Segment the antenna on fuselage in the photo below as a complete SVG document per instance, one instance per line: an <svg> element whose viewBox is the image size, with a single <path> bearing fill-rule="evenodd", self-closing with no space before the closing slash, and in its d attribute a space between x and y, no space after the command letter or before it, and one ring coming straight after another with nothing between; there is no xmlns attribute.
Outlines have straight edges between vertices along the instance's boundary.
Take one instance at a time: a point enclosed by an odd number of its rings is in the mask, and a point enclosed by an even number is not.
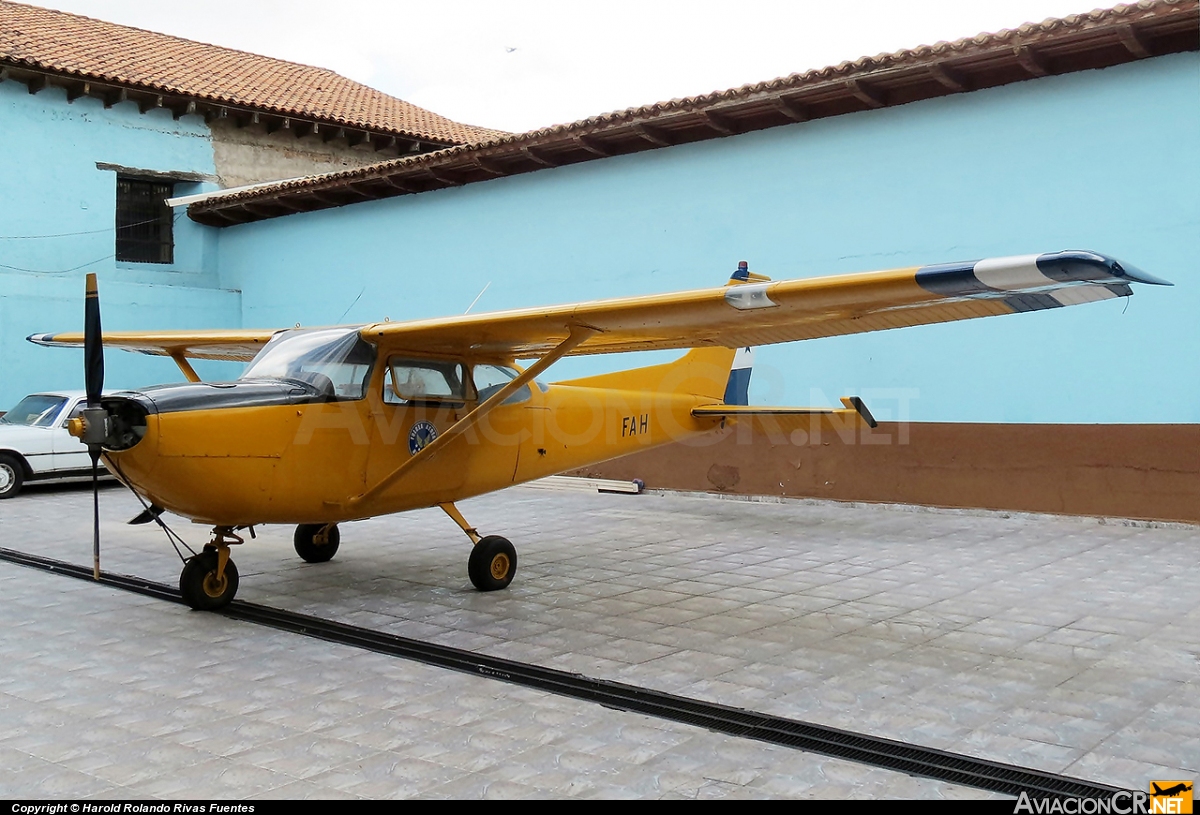
<svg viewBox="0 0 1200 815"><path fill-rule="evenodd" d="M490 285L491 281L488 281L480 292L467 308L464 312L464 315L469 313L486 291Z"/></svg>

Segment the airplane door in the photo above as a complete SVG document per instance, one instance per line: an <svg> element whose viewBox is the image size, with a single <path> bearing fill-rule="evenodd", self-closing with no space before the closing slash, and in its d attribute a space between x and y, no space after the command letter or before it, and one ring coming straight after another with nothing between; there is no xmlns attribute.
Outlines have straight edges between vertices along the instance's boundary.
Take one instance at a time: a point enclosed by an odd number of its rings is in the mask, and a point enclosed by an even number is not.
<svg viewBox="0 0 1200 815"><path fill-rule="evenodd" d="M522 447L530 437L530 422L531 388L528 384L517 389L480 421L472 433L477 447L472 475L472 484L479 490L493 490L512 484L515 478ZM506 366L487 364L476 364L471 371L476 393L477 403L483 402L510 382L517 374L516 369Z"/></svg>
<svg viewBox="0 0 1200 815"><path fill-rule="evenodd" d="M382 393L374 395L373 402L370 454L367 466L367 488L383 479L447 430L467 412L467 383L465 366L461 362L393 357L384 373ZM434 457L401 479L385 493L395 496L395 502L413 506L420 506L429 496L445 501L444 493L455 490L463 484L469 471L470 449L466 438L460 437Z"/></svg>

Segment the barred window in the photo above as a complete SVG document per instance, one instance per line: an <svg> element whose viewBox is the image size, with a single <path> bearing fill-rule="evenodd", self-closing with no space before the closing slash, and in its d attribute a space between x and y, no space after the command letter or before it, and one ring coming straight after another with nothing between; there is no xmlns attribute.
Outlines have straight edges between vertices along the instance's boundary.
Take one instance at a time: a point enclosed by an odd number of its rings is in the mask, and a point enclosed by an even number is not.
<svg viewBox="0 0 1200 815"><path fill-rule="evenodd" d="M118 261L173 264L173 210L164 203L166 199L172 197L174 185L170 182L147 180L117 175L116 228L116 257Z"/></svg>

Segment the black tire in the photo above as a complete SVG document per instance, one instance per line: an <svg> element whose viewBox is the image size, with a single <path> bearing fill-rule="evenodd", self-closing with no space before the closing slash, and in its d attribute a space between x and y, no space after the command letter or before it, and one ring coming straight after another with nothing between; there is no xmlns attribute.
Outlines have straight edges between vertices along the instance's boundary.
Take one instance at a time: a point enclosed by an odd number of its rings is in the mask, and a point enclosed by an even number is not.
<svg viewBox="0 0 1200 815"><path fill-rule="evenodd" d="M227 561L222 582L217 584L216 577L219 556L215 550L207 549L186 561L180 577L180 591L184 601L194 610L216 610L229 604L233 599L238 589L239 581L238 571L232 559Z"/></svg>
<svg viewBox="0 0 1200 815"><path fill-rule="evenodd" d="M25 479L25 473L23 462L17 457L10 454L0 454L0 500L14 497L20 493Z"/></svg>
<svg viewBox="0 0 1200 815"><path fill-rule="evenodd" d="M473 585L480 591L493 591L506 588L515 576L517 565L517 556L514 545L505 538L498 536L486 536L474 545L468 562L468 574Z"/></svg>
<svg viewBox="0 0 1200 815"><path fill-rule="evenodd" d="M328 562L337 552L340 542L340 532L336 524L329 529L326 543L318 544L315 541L316 534L326 525L322 524L302 524L297 526L294 536L294 547L298 555L308 563Z"/></svg>

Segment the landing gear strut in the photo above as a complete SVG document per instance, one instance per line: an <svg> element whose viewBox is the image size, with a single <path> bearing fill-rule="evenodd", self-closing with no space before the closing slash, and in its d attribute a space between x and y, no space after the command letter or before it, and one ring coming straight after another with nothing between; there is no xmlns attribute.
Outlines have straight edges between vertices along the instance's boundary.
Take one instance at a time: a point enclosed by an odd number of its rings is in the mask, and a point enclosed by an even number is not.
<svg viewBox="0 0 1200 815"><path fill-rule="evenodd" d="M493 591L506 588L515 576L517 565L517 556L515 548L509 540L500 536L493 535L481 537L473 526L471 527L453 503L446 502L438 505L458 525L471 540L474 545L468 563L468 575L473 585L480 591Z"/></svg>
<svg viewBox="0 0 1200 815"><path fill-rule="evenodd" d="M183 599L193 610L216 610L229 604L237 592L239 581L237 568L229 556L230 543L242 543L243 539L227 527L216 527L213 532L213 538L200 553L186 560L180 578L179 588Z"/></svg>

